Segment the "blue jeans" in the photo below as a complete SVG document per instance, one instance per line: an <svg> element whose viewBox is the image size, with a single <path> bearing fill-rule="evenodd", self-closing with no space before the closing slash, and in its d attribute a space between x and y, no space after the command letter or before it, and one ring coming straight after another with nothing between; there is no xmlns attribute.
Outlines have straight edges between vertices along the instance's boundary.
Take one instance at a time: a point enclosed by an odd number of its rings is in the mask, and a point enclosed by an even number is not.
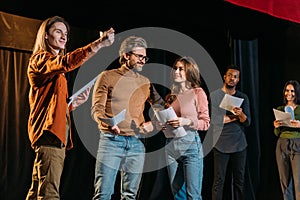
<svg viewBox="0 0 300 200"><path fill-rule="evenodd" d="M177 200L181 199L198 200L202 200L201 192L202 188L203 170L203 153L201 141L198 132L193 130L187 130L187 135L179 138L167 138L166 145L166 156L168 164L167 169L168 167L169 179L171 184L171 188L174 196Z"/></svg>
<svg viewBox="0 0 300 200"><path fill-rule="evenodd" d="M95 175L94 184L95 190L93 200L110 200L112 195L114 192L114 187L117 174L120 169L121 172L121 192L121 199L136 199L136 197L141 179L144 162L145 154L145 150L144 145L137 137L133 136L127 136L113 135L109 133L100 133L99 145L97 153L97 157L95 167Z"/></svg>

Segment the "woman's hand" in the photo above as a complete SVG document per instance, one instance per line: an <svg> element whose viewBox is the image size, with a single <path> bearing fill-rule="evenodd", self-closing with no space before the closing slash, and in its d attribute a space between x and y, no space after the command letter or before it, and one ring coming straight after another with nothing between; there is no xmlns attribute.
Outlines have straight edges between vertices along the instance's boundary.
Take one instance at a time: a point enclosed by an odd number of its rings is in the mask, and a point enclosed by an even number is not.
<svg viewBox="0 0 300 200"><path fill-rule="evenodd" d="M280 120L275 120L273 123L275 128L279 128L282 124L282 121Z"/></svg>
<svg viewBox="0 0 300 200"><path fill-rule="evenodd" d="M155 130L165 130L166 128L166 124L161 122L157 120L152 120L152 124Z"/></svg>
<svg viewBox="0 0 300 200"><path fill-rule="evenodd" d="M179 118L166 121L168 122L166 123L174 128L177 128L181 126L191 126L192 124L192 120L191 120L187 118L179 117Z"/></svg>
<svg viewBox="0 0 300 200"><path fill-rule="evenodd" d="M298 120L292 120L290 121L293 127L298 128L300 127L300 121Z"/></svg>

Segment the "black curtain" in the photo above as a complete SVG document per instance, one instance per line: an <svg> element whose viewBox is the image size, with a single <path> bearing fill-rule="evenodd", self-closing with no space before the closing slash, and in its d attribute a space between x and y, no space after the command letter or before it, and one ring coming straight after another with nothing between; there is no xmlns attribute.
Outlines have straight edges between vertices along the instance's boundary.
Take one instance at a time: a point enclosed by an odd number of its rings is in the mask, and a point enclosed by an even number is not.
<svg viewBox="0 0 300 200"><path fill-rule="evenodd" d="M247 150L248 154L246 166L245 182L246 196L246 200L255 200L259 185L260 181L260 159L261 155L260 142L260 133L259 124L260 120L259 109L260 105L259 92L260 87L259 80L259 73L258 42L258 38L250 40L233 39L233 63L241 67L240 86L240 90L248 95L250 101L251 117L251 123L250 127L246 129L246 136L248 144Z"/></svg>

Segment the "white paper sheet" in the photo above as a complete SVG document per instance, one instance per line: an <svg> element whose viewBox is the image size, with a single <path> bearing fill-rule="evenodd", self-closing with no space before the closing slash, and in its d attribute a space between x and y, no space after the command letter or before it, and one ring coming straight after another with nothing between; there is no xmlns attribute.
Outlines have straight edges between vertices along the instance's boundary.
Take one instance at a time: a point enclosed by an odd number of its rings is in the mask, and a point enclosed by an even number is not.
<svg viewBox="0 0 300 200"><path fill-rule="evenodd" d="M293 127L290 121L291 119L292 121L292 115L288 112L284 112L273 108L274 115L276 120L281 120L282 122L282 126L284 126Z"/></svg>
<svg viewBox="0 0 300 200"><path fill-rule="evenodd" d="M99 118L101 121L111 126L114 126L118 124L122 121L125 120L126 109L123 109L122 111L113 117L111 118Z"/></svg>
<svg viewBox="0 0 300 200"><path fill-rule="evenodd" d="M229 111L233 113L234 113L233 110L234 107L239 107L241 106L244 99L242 98L237 97L227 94L225 94L219 106L219 107Z"/></svg>
<svg viewBox="0 0 300 200"><path fill-rule="evenodd" d="M76 97L82 93L89 87L93 86L99 75L97 75L94 79L89 82L80 89L70 97L69 98L70 100L68 104L69 105L74 101Z"/></svg>
<svg viewBox="0 0 300 200"><path fill-rule="evenodd" d="M168 108L163 110L155 111L155 114L158 120L163 123L165 123L169 120L178 118L173 108L171 107ZM164 133L167 138L180 137L182 137L186 135L187 134L184 128L182 127L174 128L169 125L166 125L166 130L163 130Z"/></svg>
<svg viewBox="0 0 300 200"><path fill-rule="evenodd" d="M155 112L157 118L160 122L165 123L169 120L172 119L176 119L177 117L177 116L173 108L174 107L169 107L169 108L161 110Z"/></svg>

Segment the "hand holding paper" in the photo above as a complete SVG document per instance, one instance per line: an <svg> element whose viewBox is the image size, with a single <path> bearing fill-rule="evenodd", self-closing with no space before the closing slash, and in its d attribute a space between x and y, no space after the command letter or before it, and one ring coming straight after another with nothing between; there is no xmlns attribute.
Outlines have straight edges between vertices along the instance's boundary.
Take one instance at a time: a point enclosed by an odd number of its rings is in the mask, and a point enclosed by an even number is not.
<svg viewBox="0 0 300 200"><path fill-rule="evenodd" d="M292 120L290 121L292 126L292 127L296 128L300 128L300 121L298 120Z"/></svg>
<svg viewBox="0 0 300 200"><path fill-rule="evenodd" d="M292 127L294 126L291 124L292 117L290 113L289 112L285 112L275 109L273 109L274 115L276 120L280 120L281 122L281 126L285 126Z"/></svg>
<svg viewBox="0 0 300 200"><path fill-rule="evenodd" d="M219 106L219 107L229 111L233 113L234 113L233 109L236 107L240 107L241 106L244 99L237 97L227 94L225 94Z"/></svg>
<svg viewBox="0 0 300 200"><path fill-rule="evenodd" d="M169 107L169 108L161 110L155 111L155 114L157 118L160 122L165 123L169 120L172 119L177 119L177 116L175 112L172 107Z"/></svg>
<svg viewBox="0 0 300 200"><path fill-rule="evenodd" d="M72 102L71 101L72 105L72 110L74 110L79 106L88 100L90 92L92 86L91 86L87 88L85 88L87 89L75 97L74 98ZM70 103L69 104L70 106Z"/></svg>
<svg viewBox="0 0 300 200"><path fill-rule="evenodd" d="M70 97L69 96L70 102L69 100L68 106L70 106L72 102L76 99L77 96L87 91L87 89L92 87L97 79L98 77L97 75L96 77L80 89Z"/></svg>
<svg viewBox="0 0 300 200"><path fill-rule="evenodd" d="M113 133L117 134L121 134L119 133L121 132L119 127L116 125L115 126L111 126L113 127L111 128L113 132Z"/></svg>
<svg viewBox="0 0 300 200"><path fill-rule="evenodd" d="M165 124L168 120L176 119L178 118L173 108L174 107L169 107L169 108L162 110L155 111L155 114L158 120L163 123ZM181 137L187 134L184 128L181 126L177 128L173 128L172 126L168 125L166 125L166 129L163 130L164 133L167 138L176 137Z"/></svg>
<svg viewBox="0 0 300 200"><path fill-rule="evenodd" d="M114 126L118 124L125 119L126 109L123 109L122 111L113 117L111 118L99 118L101 121L111 126Z"/></svg>

